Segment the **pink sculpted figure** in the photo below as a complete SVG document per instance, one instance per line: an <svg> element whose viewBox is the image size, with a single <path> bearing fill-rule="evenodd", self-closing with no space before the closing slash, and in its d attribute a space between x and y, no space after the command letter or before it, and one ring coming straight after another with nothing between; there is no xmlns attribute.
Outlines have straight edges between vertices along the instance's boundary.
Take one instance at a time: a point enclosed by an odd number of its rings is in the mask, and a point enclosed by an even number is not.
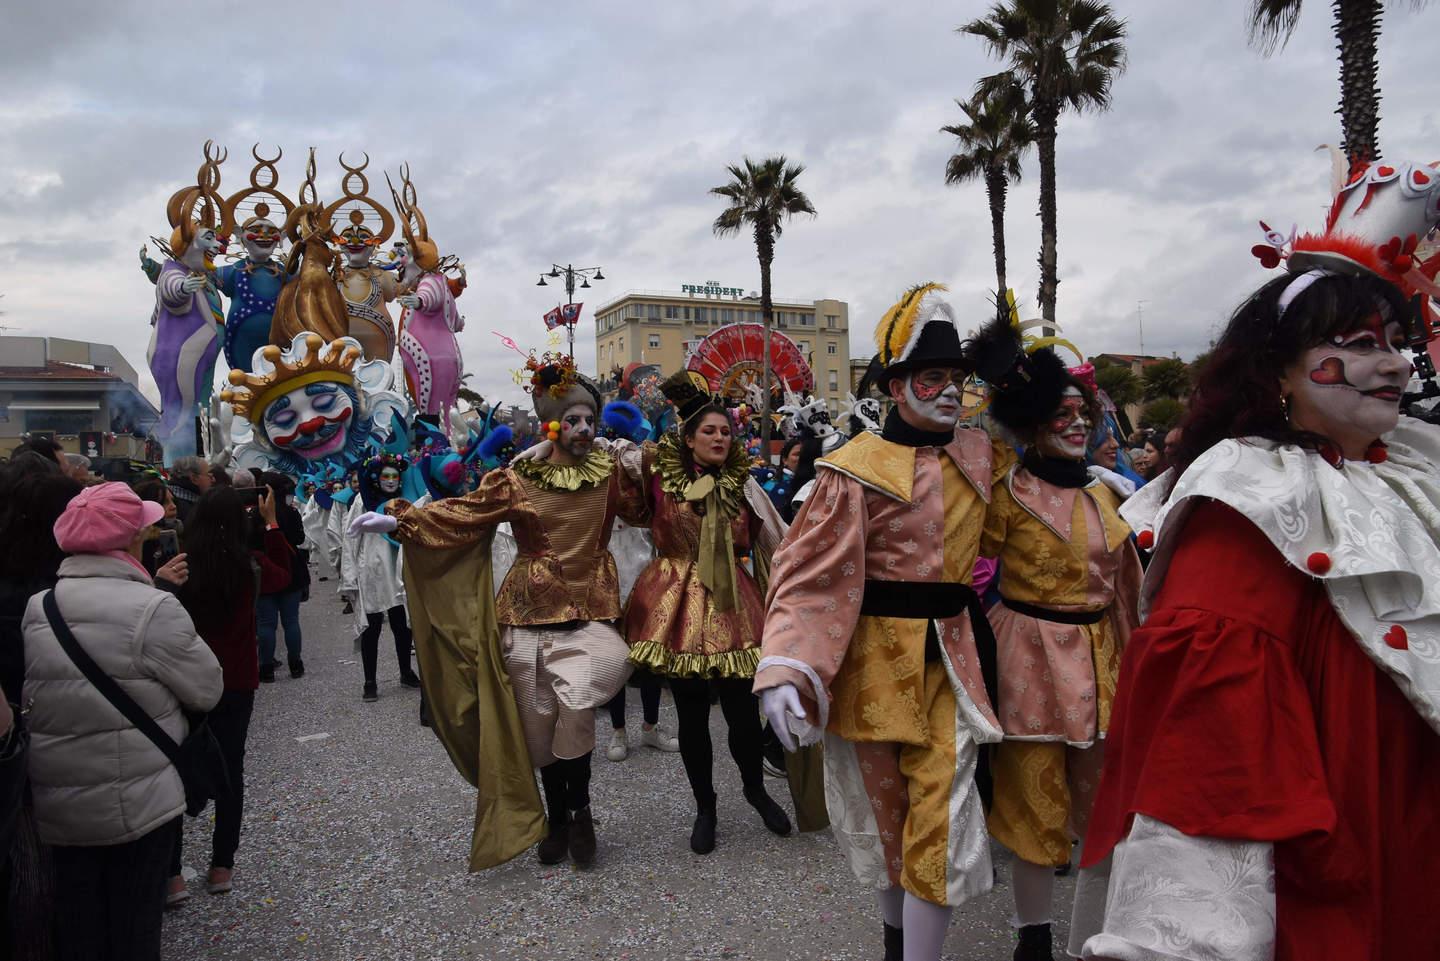
<svg viewBox="0 0 1440 961"><path fill-rule="evenodd" d="M394 258L398 262L403 293L395 299L401 306L399 345L408 389L420 415L435 415L442 429L448 426L450 414L455 407L463 373L463 363L456 335L465 326L454 299L467 285L462 266L457 278L446 277L436 243L429 239L425 218L418 207L408 171L402 168L402 195L395 195L395 203L403 218L405 240L394 243Z"/></svg>

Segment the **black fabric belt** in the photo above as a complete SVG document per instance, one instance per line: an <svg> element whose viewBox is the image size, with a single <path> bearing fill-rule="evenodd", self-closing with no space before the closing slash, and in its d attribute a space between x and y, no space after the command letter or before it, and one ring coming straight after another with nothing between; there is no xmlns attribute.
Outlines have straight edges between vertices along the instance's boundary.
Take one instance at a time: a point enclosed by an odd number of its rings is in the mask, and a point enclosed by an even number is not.
<svg viewBox="0 0 1440 961"><path fill-rule="evenodd" d="M978 594L969 585L958 582L915 582L866 579L860 614L869 616L915 619L923 619L928 622L925 646L926 663L940 660L940 643L934 627L934 620L952 618L968 612L984 684L992 707L998 713L998 676L996 639Z"/></svg>
<svg viewBox="0 0 1440 961"><path fill-rule="evenodd" d="M1013 600L1002 596L1001 601L1014 612L1040 620L1069 625L1092 625L1101 622L1108 613L1108 606L1096 611L1060 611Z"/></svg>

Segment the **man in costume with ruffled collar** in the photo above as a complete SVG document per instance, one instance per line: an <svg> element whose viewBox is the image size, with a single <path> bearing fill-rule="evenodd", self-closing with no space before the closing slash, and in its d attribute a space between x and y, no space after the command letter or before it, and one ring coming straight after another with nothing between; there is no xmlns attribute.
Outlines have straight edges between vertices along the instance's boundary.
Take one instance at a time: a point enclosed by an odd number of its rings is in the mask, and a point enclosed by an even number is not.
<svg viewBox="0 0 1440 961"><path fill-rule="evenodd" d="M510 467L488 471L475 491L417 508L401 500L355 519L351 533L390 532L405 546L405 576L425 692L434 728L458 769L480 790L470 866L475 871L511 859L539 839L539 861L554 865L569 855L581 867L593 863L597 851L589 794L595 710L613 697L629 676L628 648L613 625L621 613L616 566L607 544L616 517L643 524L642 510L622 492L615 459L595 447L599 392L567 356L548 355L527 365L535 411L553 444L545 457L513 461ZM492 605L490 547L496 526L508 521L520 551ZM529 765L539 768L546 802L543 812Z"/></svg>
<svg viewBox="0 0 1440 961"><path fill-rule="evenodd" d="M760 661L753 684L773 729L789 750L823 736L826 793L832 829L860 881L878 892L888 961L938 961L953 907L991 889L992 874L978 766L983 745L1002 738L993 703L995 643L970 582L993 484L1012 458L983 431L957 426L961 408L960 384L973 368L941 286L917 285L886 313L876 330L878 353L866 378L882 387L895 403L880 435L861 433L817 464L817 481L774 559Z"/></svg>
<svg viewBox="0 0 1440 961"><path fill-rule="evenodd" d="M1238 306L1196 383L1174 464L1121 508L1142 546L1155 548L1140 597L1145 620L1125 651L1101 781L1082 858L1071 952L1090 960L1179 959L1401 961L1440 957L1439 892L1434 878L1440 844L1440 657L1440 429L1399 412L1412 369L1407 347L1424 357L1437 261L1425 262L1415 244L1440 222L1440 173L1436 164L1374 162L1337 183L1326 231L1297 237L1271 233L1255 251L1264 264L1289 268Z"/></svg>

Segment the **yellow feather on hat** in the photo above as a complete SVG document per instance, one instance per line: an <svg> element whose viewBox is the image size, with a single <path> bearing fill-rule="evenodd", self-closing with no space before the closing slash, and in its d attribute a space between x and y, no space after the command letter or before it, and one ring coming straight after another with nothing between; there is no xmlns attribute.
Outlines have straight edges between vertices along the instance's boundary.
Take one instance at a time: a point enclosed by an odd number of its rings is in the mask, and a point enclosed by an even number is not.
<svg viewBox="0 0 1440 961"><path fill-rule="evenodd" d="M889 367L900 358L911 341L914 325L926 294L949 290L945 285L931 282L914 286L883 315L875 331L875 341L879 358L882 366Z"/></svg>

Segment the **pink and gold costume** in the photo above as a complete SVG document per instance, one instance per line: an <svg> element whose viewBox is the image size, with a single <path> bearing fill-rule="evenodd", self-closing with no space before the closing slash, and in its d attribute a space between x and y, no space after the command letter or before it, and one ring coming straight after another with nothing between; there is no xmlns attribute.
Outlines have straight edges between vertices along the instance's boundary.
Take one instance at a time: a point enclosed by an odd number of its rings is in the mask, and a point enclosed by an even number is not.
<svg viewBox="0 0 1440 961"><path fill-rule="evenodd" d="M1070 861L1071 831L1083 837L1102 759L1100 742L1108 728L1122 650L1134 623L1140 571L1129 528L1117 513L1118 497L1099 481L1082 488L1057 487L1017 465L995 487L979 553L998 559L1001 602L989 611L999 653L999 717L1006 739L995 751L995 800L988 820L994 837L1031 864L1060 866Z"/></svg>
<svg viewBox="0 0 1440 961"><path fill-rule="evenodd" d="M895 886L934 904L955 905L991 888L992 874L983 809L974 778L980 745L1000 740L1001 730L988 695L971 617L983 618L969 584L994 479L1009 461L982 430L960 429L945 447L905 445L864 432L818 464L816 484L775 558L756 691L791 683L800 691L808 713L825 730L825 788L832 827L858 878L877 891Z"/></svg>

